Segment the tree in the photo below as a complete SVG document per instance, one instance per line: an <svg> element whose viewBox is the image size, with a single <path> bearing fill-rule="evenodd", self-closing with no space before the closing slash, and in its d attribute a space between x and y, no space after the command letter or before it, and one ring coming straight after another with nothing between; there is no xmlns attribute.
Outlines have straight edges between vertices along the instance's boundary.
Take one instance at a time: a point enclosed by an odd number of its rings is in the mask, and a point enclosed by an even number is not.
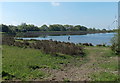
<svg viewBox="0 0 120 83"><path fill-rule="evenodd" d="M40 28L41 31L47 31L48 30L48 26L44 24L44 26L43 24Z"/></svg>
<svg viewBox="0 0 120 83"><path fill-rule="evenodd" d="M102 29L102 31L106 31L106 29Z"/></svg>
<svg viewBox="0 0 120 83"><path fill-rule="evenodd" d="M40 29L36 26L32 25L34 24L30 24L26 26L26 30L29 31L39 31Z"/></svg>
<svg viewBox="0 0 120 83"><path fill-rule="evenodd" d="M13 25L10 25L8 26L9 28L12 32L13 33L19 32L19 31L18 27Z"/></svg>
<svg viewBox="0 0 120 83"><path fill-rule="evenodd" d="M12 32L7 25L1 24L0 26L0 30L3 32L7 32L8 33Z"/></svg>
<svg viewBox="0 0 120 83"><path fill-rule="evenodd" d="M94 28L92 28L92 31L96 31L96 29Z"/></svg>
<svg viewBox="0 0 120 83"><path fill-rule="evenodd" d="M55 24L54 25L50 25L49 28L50 31L66 31L66 29L63 25Z"/></svg>
<svg viewBox="0 0 120 83"><path fill-rule="evenodd" d="M93 31L91 32L96 31L108 31L105 29L101 29L103 30L92 28L88 28L84 26L78 25L75 26L71 25L66 25L54 24L49 26L49 27L46 25L45 24L40 27L34 26L36 25L23 23L22 24L17 26L11 25L7 25L9 26L1 24L0 27L1 25L0 29L2 32L6 32L13 33L20 32L35 31Z"/></svg>
<svg viewBox="0 0 120 83"><path fill-rule="evenodd" d="M71 31L69 30L74 27L73 25L64 25L64 27L67 31Z"/></svg>
<svg viewBox="0 0 120 83"><path fill-rule="evenodd" d="M22 24L17 26L20 32L26 32L27 30L26 31L27 24L26 23L22 23Z"/></svg>
<svg viewBox="0 0 120 83"><path fill-rule="evenodd" d="M19 31L21 32L34 31L39 31L40 29L36 26L35 26L32 24L27 25L26 23L22 23L22 24L17 26Z"/></svg>
<svg viewBox="0 0 120 83"><path fill-rule="evenodd" d="M83 26L81 26L80 30L83 31L87 31L87 27Z"/></svg>
<svg viewBox="0 0 120 83"><path fill-rule="evenodd" d="M69 30L73 31L87 31L87 27L82 26L78 25L75 26Z"/></svg>

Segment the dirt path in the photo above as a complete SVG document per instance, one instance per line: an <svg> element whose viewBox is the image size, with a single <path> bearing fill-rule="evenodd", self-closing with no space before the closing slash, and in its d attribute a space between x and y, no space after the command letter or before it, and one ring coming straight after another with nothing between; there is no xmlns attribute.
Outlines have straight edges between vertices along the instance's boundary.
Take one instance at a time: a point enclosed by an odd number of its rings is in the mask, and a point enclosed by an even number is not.
<svg viewBox="0 0 120 83"><path fill-rule="evenodd" d="M86 63L80 66L80 67L72 65L66 65L65 64L64 69L58 70L54 69L50 70L52 69L41 69L44 71L48 73L51 73L51 76L45 79L48 80L63 81L63 80L66 81L64 80L75 81L87 81L91 80L90 75L91 74L96 72L105 71L106 71L105 69L101 68L98 66L100 63L105 63L103 62L108 60L102 60L102 59L98 61L98 58L102 58L100 57L105 58L100 55L104 55L104 54L103 50L99 50L95 52L94 51L94 55L93 52L89 52L87 58L89 58L89 61ZM111 58L110 56L111 60L118 60L117 59L117 57L113 57ZM90 50L90 48L85 49L88 50ZM108 59L109 60L110 62L110 59ZM106 50L105 48L104 50ZM117 71L116 73L118 73Z"/></svg>

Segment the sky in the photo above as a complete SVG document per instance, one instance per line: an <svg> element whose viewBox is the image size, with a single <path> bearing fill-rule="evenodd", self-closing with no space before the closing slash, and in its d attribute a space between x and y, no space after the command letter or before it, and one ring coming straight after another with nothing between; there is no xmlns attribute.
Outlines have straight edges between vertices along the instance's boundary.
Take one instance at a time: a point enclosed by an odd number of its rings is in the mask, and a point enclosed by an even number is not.
<svg viewBox="0 0 120 83"><path fill-rule="evenodd" d="M66 25L64 24L75 25L80 25L85 26L89 28L94 28L101 29L106 28L107 30L110 25L110 29L111 29L115 28L115 24L111 25L114 20L115 20L115 16L117 16L118 8L118 3L116 2L0 2L0 6L1 10L0 12L1 16L0 22L1 22L0 24L15 25L19 25L22 23L33 24L37 26L40 26L44 24L50 25L51 24L61 24Z"/></svg>

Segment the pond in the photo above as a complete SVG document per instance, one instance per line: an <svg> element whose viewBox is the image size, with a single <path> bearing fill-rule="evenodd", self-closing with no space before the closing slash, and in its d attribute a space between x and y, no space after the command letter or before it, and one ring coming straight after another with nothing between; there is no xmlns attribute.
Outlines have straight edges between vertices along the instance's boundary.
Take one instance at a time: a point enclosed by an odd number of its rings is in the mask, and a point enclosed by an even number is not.
<svg viewBox="0 0 120 83"><path fill-rule="evenodd" d="M112 36L113 38L116 33L95 33L97 34L93 34L79 35L64 35L50 36L50 35L35 37L29 37L25 38L27 37L21 38L20 39L28 40L32 39L41 40L50 40L50 39L58 41L70 42L75 43L92 43L93 45L102 44L111 45L110 40L111 42ZM69 37L71 38L68 38Z"/></svg>

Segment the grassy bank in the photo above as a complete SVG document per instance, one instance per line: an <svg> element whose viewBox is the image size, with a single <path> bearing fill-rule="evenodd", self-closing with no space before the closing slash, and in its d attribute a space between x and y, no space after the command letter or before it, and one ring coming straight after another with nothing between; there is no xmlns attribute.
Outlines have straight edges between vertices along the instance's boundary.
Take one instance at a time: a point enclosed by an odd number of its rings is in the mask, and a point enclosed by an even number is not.
<svg viewBox="0 0 120 83"><path fill-rule="evenodd" d="M84 63L86 61L78 62L79 59L80 61L80 57L78 56L79 57L74 57L66 55L60 54L58 56L46 54L43 53L39 50L31 49L27 48L27 49L16 47L8 46L4 45L3 48L3 57L2 55L3 63L3 70L4 72L10 74L8 75L5 74L2 79L11 80L13 76L14 79L21 80L35 80L39 79L40 80L44 80L41 78L44 78L48 76L49 74L45 72L41 71L41 69L46 69L44 68L52 69L56 69L60 70L63 69L66 64L68 64L72 63L72 65L79 65Z"/></svg>
<svg viewBox="0 0 120 83"><path fill-rule="evenodd" d="M3 54L2 58L3 62L3 80L30 80L35 81L33 80L40 81L50 80L55 81L53 80L60 81L82 81L86 80L95 81L114 81L118 79L118 57L114 54L112 52L110 48L108 47L85 47L86 57L80 58L82 57L77 56L75 57L67 55L60 54L57 56L42 53L40 50L29 48L19 48L19 47L3 45L3 50L2 48Z"/></svg>

